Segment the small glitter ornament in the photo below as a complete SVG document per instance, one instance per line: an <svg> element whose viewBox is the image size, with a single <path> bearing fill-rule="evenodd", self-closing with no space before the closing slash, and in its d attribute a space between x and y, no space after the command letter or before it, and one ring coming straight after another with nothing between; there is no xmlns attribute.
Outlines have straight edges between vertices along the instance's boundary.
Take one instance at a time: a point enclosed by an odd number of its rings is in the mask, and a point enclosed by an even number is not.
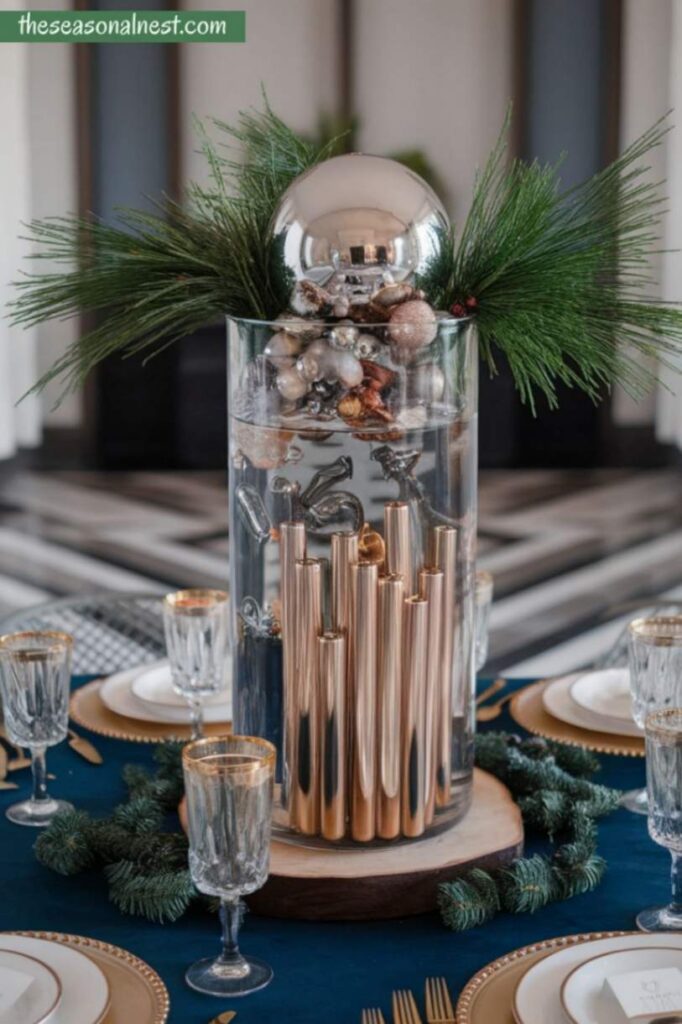
<svg viewBox="0 0 682 1024"><path fill-rule="evenodd" d="M391 339L397 347L404 350L415 351L431 343L436 336L438 329L438 323L436 315L431 306L423 300L415 299L404 302L392 308L387 331Z"/></svg>

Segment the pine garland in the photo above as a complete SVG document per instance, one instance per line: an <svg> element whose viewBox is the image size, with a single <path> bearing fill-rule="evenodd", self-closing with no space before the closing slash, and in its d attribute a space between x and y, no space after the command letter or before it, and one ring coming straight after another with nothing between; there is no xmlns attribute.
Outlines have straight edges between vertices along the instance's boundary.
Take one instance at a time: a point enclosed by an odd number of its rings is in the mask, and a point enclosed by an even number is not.
<svg viewBox="0 0 682 1024"><path fill-rule="evenodd" d="M492 873L476 868L460 879L440 885L438 899L443 922L457 932L485 923L502 910L514 913L533 912L550 903L595 889L604 874L605 862L596 852L596 820L615 809L620 793L586 780L600 768L593 755L581 749L535 738L524 740L506 733L485 733L476 739L476 763L505 782L517 799L526 827L553 837L566 835L552 857L537 855L517 860L507 868ZM179 744L166 744L156 747L157 772L152 775L138 765L126 765L122 774L128 789L128 800L114 809L109 817L95 820L81 810L62 813L38 839L34 847L38 861L63 876L100 868L108 881L110 899L122 912L160 922L177 920L194 901L213 908L213 904L195 890L187 867L188 843L184 833L164 830L169 812L175 812L184 792Z"/></svg>
<svg viewBox="0 0 682 1024"><path fill-rule="evenodd" d="M596 820L614 811L619 804L620 792L588 781L587 777L599 769L598 761L586 751L537 738L522 740L517 735L502 733L486 733L476 737L476 763L502 780L517 799L526 827L547 835L552 841L561 833L566 841L556 848L552 856L538 854L516 860L510 867L491 872L475 869L458 880L440 884L438 900L443 923L454 931L462 931L485 923L502 911L513 913L533 913L553 902L567 899L595 889L603 878L607 863L596 853L597 837Z"/></svg>
<svg viewBox="0 0 682 1024"><path fill-rule="evenodd" d="M533 406L539 392L555 407L558 384L579 388L595 400L617 380L637 398L656 381L641 355L654 356L664 364L682 349L682 311L652 298L647 263L658 242L663 202L657 185L646 182L646 153L661 144L668 128L661 120L605 169L576 188L562 192L559 166L507 160L505 128L477 180L470 211L460 231L444 235L439 254L419 282L434 307L476 314L482 354L494 374L498 352L507 360L522 400ZM82 336L33 388L40 391L49 380L59 376L68 390L78 387L95 365L112 353L150 356L222 315L272 319L287 307L290 285L267 231L282 194L294 178L338 150L338 138L317 145L298 136L274 114L265 99L263 112L242 112L234 126L213 120L212 127L236 152L214 142L200 123L196 124L211 178L208 187L190 184L184 203L161 199L157 213L122 209L116 226L70 216L34 220L27 228L32 260L49 260L62 266L52 272L28 274L17 283L17 296L10 304L11 323L29 327L46 321L94 313L98 326Z"/></svg>

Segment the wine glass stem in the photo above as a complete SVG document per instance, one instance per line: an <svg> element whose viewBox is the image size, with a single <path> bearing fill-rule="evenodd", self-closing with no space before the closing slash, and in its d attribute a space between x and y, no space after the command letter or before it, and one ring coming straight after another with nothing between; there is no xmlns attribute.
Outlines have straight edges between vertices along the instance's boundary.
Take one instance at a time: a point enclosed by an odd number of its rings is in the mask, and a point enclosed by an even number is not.
<svg viewBox="0 0 682 1024"><path fill-rule="evenodd" d="M223 946L220 958L221 963L232 965L244 963L244 959L239 950L238 939L242 916L242 908L241 903L239 899L235 901L221 900L220 917L222 928L222 942Z"/></svg>
<svg viewBox="0 0 682 1024"><path fill-rule="evenodd" d="M44 802L49 800L47 789L46 756L46 749L45 745L31 747L33 788L32 797L32 802Z"/></svg>
<svg viewBox="0 0 682 1024"><path fill-rule="evenodd" d="M196 740L203 737L203 710L202 701L193 700L189 700L191 720L191 739Z"/></svg>
<svg viewBox="0 0 682 1024"><path fill-rule="evenodd" d="M671 880L672 898L670 908L675 914L682 916L682 855L675 851L671 851L672 864L671 867Z"/></svg>

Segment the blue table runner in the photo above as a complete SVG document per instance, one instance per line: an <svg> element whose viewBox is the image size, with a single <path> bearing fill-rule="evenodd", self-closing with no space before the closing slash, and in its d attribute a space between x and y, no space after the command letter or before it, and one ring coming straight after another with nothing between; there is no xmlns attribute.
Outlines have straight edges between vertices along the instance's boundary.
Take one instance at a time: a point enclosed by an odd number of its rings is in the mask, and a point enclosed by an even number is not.
<svg viewBox="0 0 682 1024"><path fill-rule="evenodd" d="M0 793L0 930L50 930L91 936L126 948L155 967L168 987L171 999L170 1024L205 1024L222 1009L237 1009L237 1024L347 1024L359 1022L362 1007L381 1006L388 1022L392 988L410 987L422 1002L425 976L444 975L455 997L473 973L493 959L517 947L546 938L580 932L634 928L634 915L643 906L667 901L669 894L669 854L649 840L645 818L620 810L600 824L600 850L610 866L605 880L596 892L553 905L534 915L502 915L488 925L457 935L445 929L436 913L384 922L312 923L272 919L249 914L243 924L242 949L271 963L276 975L268 989L240 1000L224 1001L191 992L183 981L184 969L194 960L218 952L219 932L217 917L195 909L173 925L157 925L121 914L108 902L105 880L95 871L65 879L36 863L33 852L34 831L12 825L4 816L4 807L30 792L29 772L15 775L22 788ZM152 747L91 736L106 760L102 767L89 766L65 744L48 752L48 768L58 776L50 791L96 816L104 816L125 797L120 771L127 762L152 766ZM603 757L598 782L625 789L644 784L644 759ZM488 728L519 731L506 712Z"/></svg>

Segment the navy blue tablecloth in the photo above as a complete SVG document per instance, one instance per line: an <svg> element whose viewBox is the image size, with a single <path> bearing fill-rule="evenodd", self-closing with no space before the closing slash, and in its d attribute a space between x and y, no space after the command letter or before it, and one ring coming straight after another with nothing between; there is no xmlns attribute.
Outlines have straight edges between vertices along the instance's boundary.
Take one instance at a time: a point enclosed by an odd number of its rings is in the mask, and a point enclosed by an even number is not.
<svg viewBox="0 0 682 1024"><path fill-rule="evenodd" d="M215 916L196 910L172 925L158 925L120 914L107 900L106 886L100 874L89 873L70 878L60 877L35 862L32 849L35 836L32 830L9 824L1 807L29 793L29 772L20 772L14 777L22 782L19 792L0 792L0 929L52 930L91 936L127 948L157 969L171 992L171 1024L206 1024L215 1013L231 1007L238 1010L238 1024L344 1024L359 1021L361 1008L380 1005L388 1011L393 988L410 987L421 996L426 975L444 975L456 995L472 974L489 961L514 948L540 939L586 931L634 928L634 915L642 906L668 900L669 855L648 839L645 818L620 810L600 825L600 850L610 863L607 878L595 893L551 906L534 915L504 915L482 928L456 935L444 928L436 913L419 917L368 923L304 923L247 915L242 936L243 949L270 962L276 974L270 987L249 997L229 1003L191 992L182 981L185 967L195 959L218 952L218 923ZM152 764L151 748L92 736L106 760L102 767L89 766L65 744L48 752L48 768L57 775L51 791L95 815L104 815L125 796L120 776L124 763ZM604 757L599 781L624 789L644 784L644 759ZM506 715L494 723L494 728L517 729Z"/></svg>

